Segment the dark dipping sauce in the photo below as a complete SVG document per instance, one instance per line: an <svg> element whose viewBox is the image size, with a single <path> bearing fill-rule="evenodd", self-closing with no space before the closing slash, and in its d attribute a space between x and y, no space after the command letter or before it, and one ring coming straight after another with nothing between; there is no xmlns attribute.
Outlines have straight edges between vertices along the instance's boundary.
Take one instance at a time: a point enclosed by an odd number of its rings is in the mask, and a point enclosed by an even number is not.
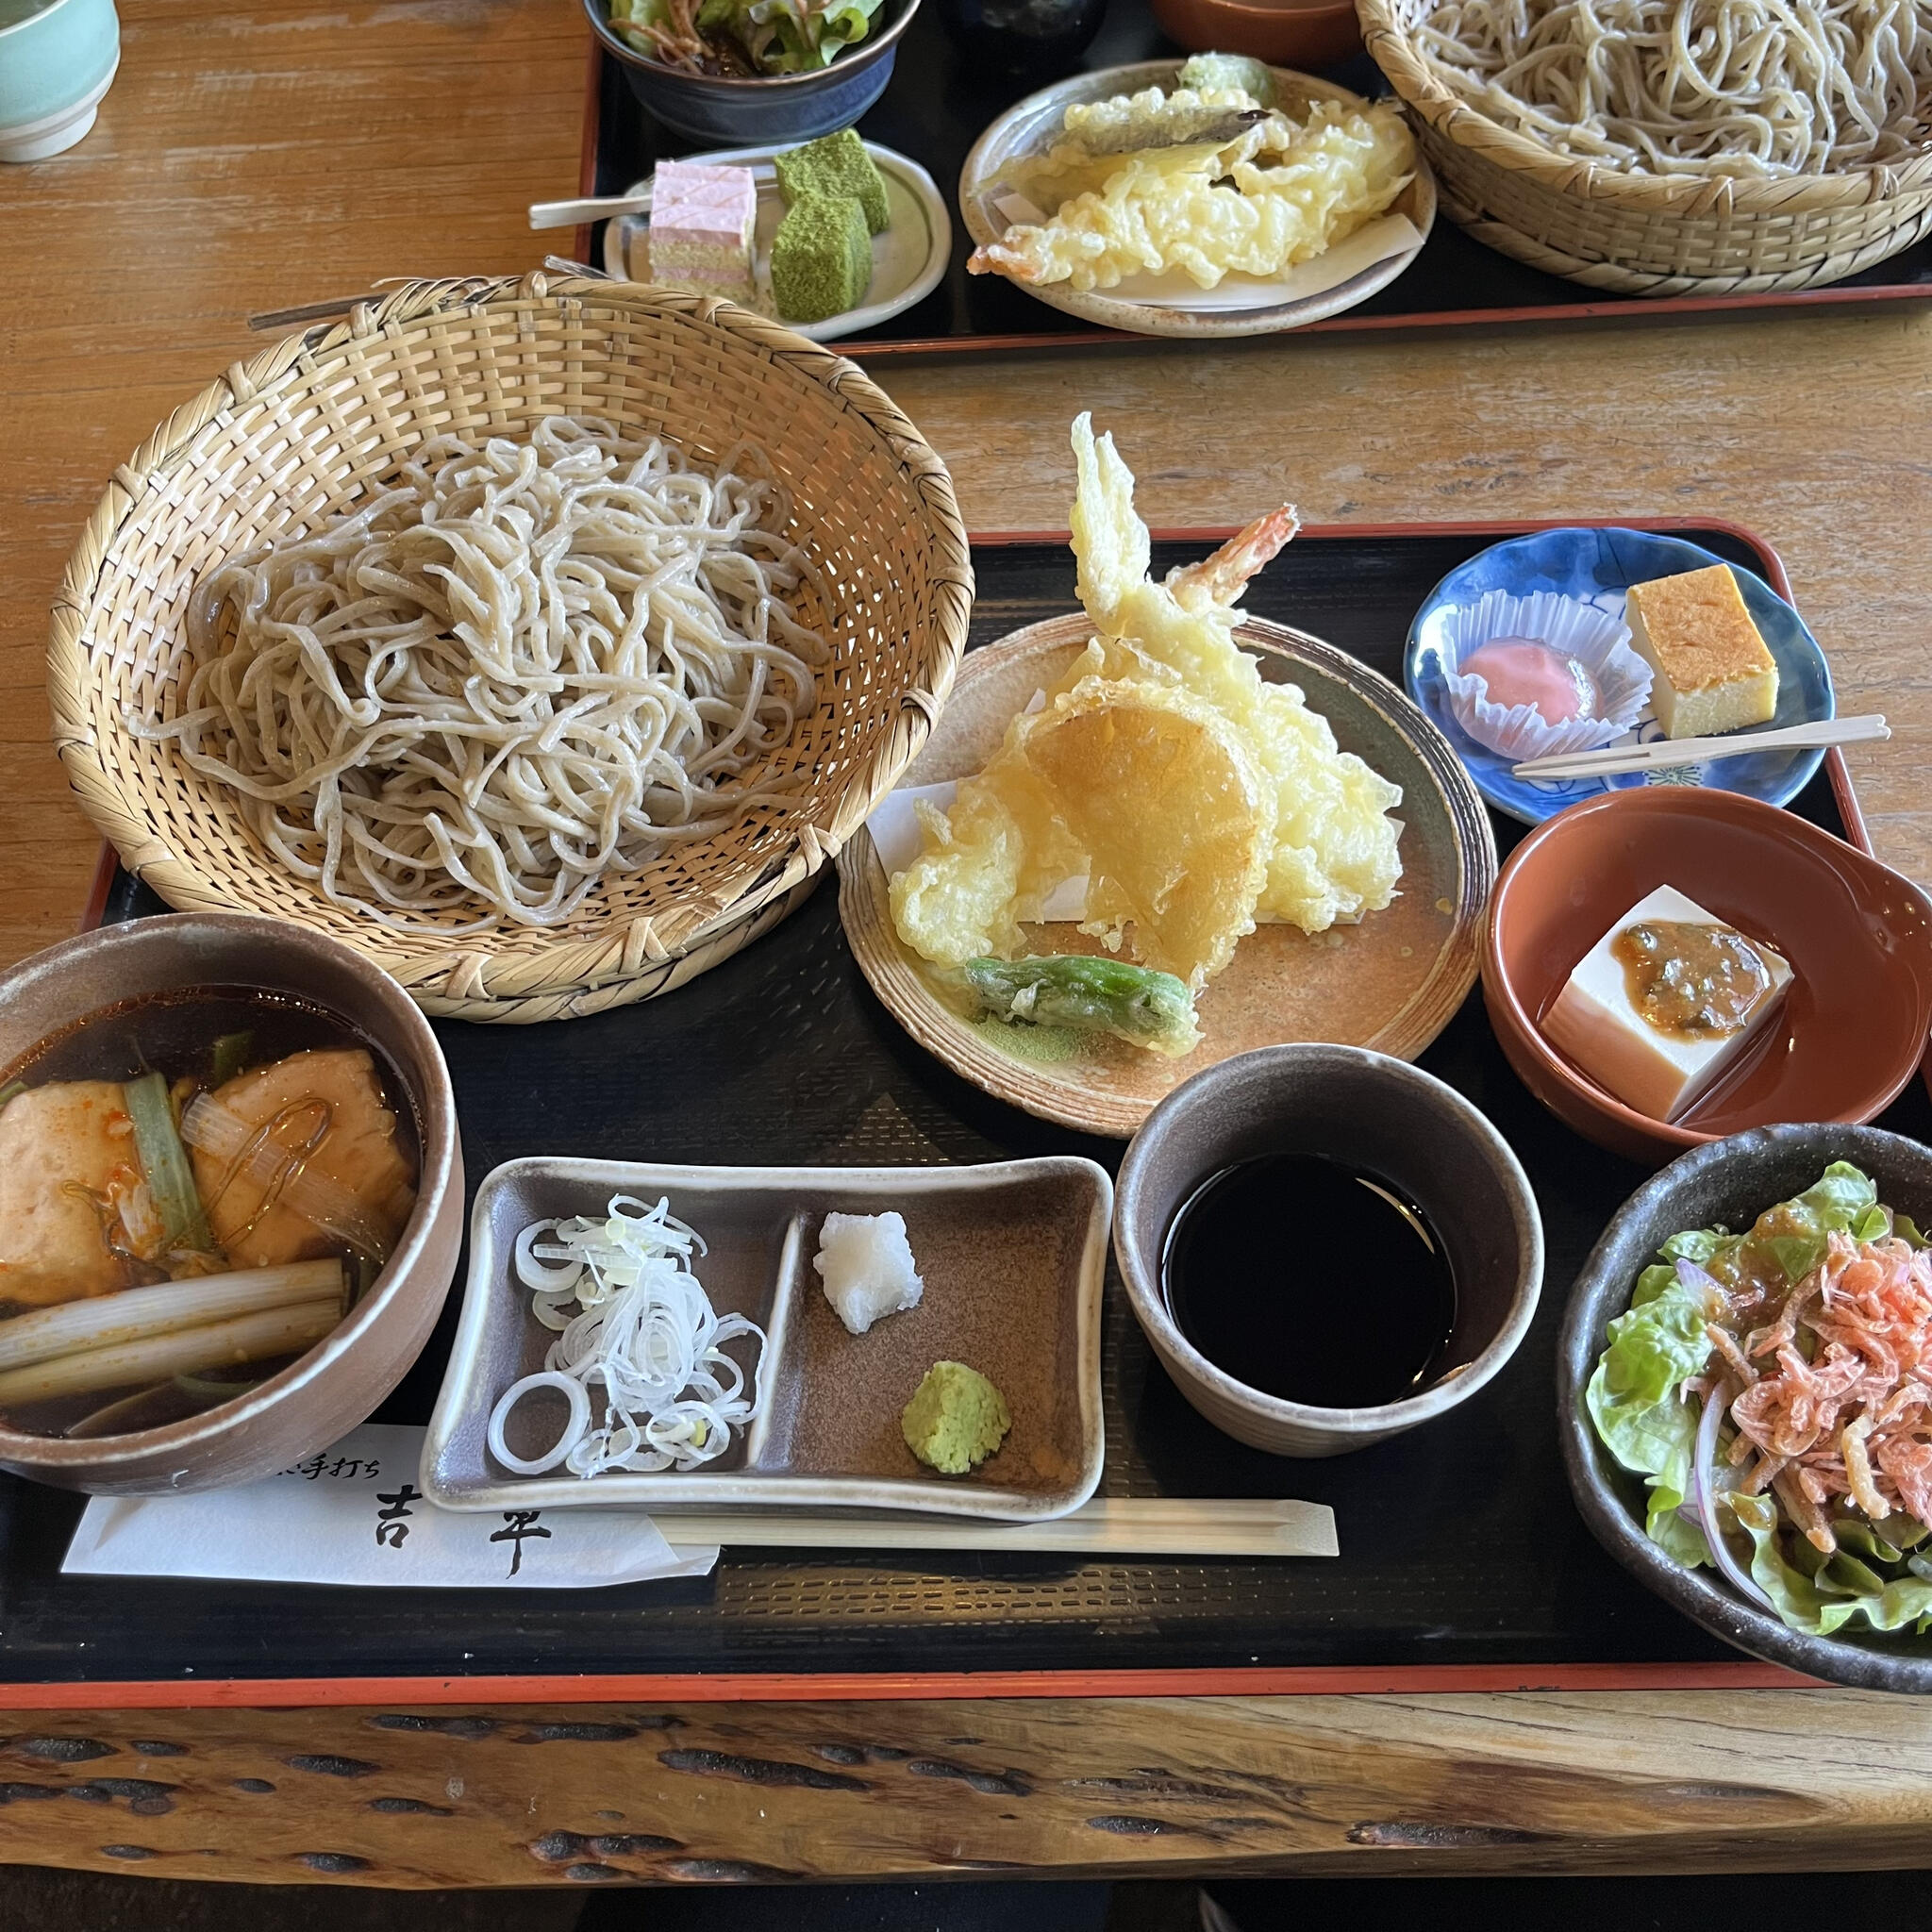
<svg viewBox="0 0 1932 1932"><path fill-rule="evenodd" d="M1456 1286L1445 1250L1421 1208L1381 1176L1315 1155L1269 1155L1226 1166L1199 1184L1177 1211L1167 1235L1160 1264L1163 1291L1174 1322L1191 1343L1220 1370L1254 1390L1279 1399L1323 1407L1376 1407L1417 1393L1439 1372L1457 1318Z"/></svg>
<svg viewBox="0 0 1932 1932"><path fill-rule="evenodd" d="M1741 1029L1772 991L1772 975L1763 955L1741 934L1726 926L1689 922L1642 922L1624 928L1612 942L1610 952L1623 967L1633 1009L1657 1032L1682 1041L1723 1039Z"/></svg>

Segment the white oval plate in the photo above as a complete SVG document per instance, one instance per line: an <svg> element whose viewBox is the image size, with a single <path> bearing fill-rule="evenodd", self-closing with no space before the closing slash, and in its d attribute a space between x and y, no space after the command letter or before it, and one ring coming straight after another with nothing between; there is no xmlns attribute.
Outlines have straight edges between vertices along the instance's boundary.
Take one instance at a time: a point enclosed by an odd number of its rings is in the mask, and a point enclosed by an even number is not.
<svg viewBox="0 0 1932 1932"><path fill-rule="evenodd" d="M888 148L868 142L865 148L885 180L891 221L886 232L873 238L874 272L862 306L817 324L783 324L808 339L824 342L873 327L910 308L934 291L945 275L952 249L952 226L946 205L931 176L918 163ZM782 322L770 291L770 256L773 238L785 211L772 161L799 143L782 143L679 158L707 165L748 165L754 172L758 198L754 249L757 296L753 307L772 320ZM648 213L611 219L604 235L604 267L619 280L648 279L631 273L632 246L647 242ZM624 192L628 197L648 195L652 182L648 176Z"/></svg>
<svg viewBox="0 0 1932 1932"><path fill-rule="evenodd" d="M1437 198L1433 176L1419 150L1414 177L1388 213L1405 219L1413 234L1387 242L1395 252L1381 253L1373 223L1314 260L1268 279L1229 275L1214 291L1200 291L1184 274L1131 277L1112 292L1075 292L1067 284L1014 285L1047 305L1105 326L1147 335L1179 338L1232 337L1286 331L1351 308L1396 278L1420 253L1435 220ZM1166 58L1076 75L1024 99L987 127L965 160L958 192L962 217L974 244L986 245L1003 235L1009 224L995 204L999 175L1016 159L1047 150L1059 131L1066 108L1174 84L1182 62ZM1322 99L1364 106L1364 97L1335 84L1288 69L1271 68L1280 101L1291 111Z"/></svg>

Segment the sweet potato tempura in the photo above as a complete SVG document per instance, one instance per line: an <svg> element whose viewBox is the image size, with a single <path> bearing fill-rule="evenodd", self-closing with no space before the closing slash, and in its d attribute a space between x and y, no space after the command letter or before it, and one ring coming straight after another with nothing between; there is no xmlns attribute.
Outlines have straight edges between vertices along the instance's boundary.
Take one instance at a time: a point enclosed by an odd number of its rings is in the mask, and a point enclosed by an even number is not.
<svg viewBox="0 0 1932 1932"><path fill-rule="evenodd" d="M962 782L949 813L921 808L926 836L921 856L891 882L893 916L903 941L932 962L951 965L1024 951L1023 922L1037 920L1053 887L1084 871L1090 877L1085 931L1198 987L1222 968L1257 916L1282 919L1312 934L1389 904L1400 874L1399 824L1386 816L1401 794L1355 756L1339 751L1329 727L1291 685L1270 685L1234 641L1235 604L1246 583L1295 533L1298 519L1289 507L1257 520L1208 559L1151 581L1149 533L1133 508L1133 477L1107 437L1095 439L1084 413L1073 425L1079 483L1071 520L1080 598L1096 634L1049 691L1042 711L1016 719L982 774Z"/></svg>

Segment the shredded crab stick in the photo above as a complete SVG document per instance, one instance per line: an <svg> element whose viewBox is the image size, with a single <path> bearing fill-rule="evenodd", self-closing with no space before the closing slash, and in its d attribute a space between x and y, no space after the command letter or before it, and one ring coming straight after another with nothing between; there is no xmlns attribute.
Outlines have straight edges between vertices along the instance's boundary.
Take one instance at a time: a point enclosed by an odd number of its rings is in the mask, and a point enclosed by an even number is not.
<svg viewBox="0 0 1932 1932"><path fill-rule="evenodd" d="M541 1474L560 1465L585 1478L613 1468L647 1473L695 1468L726 1453L735 1429L755 1420L761 1400L756 1374L750 1382L722 1345L735 1338L756 1337L762 1357L765 1334L744 1316L717 1315L690 1264L706 1248L700 1237L670 1214L667 1198L649 1208L632 1196L613 1196L605 1215L534 1224L518 1235L512 1261L517 1277L532 1293L532 1314L557 1334L541 1371L519 1380L501 1395L490 1418L487 1444L499 1464L519 1474ZM505 1428L518 1403L541 1389L563 1394L569 1407L564 1428L549 1450L526 1459L509 1450ZM593 1419L592 1383L604 1391L603 1421Z"/></svg>
<svg viewBox="0 0 1932 1932"><path fill-rule="evenodd" d="M1730 1454L1735 1466L1749 1464L1740 1486L1747 1495L1771 1488L1814 1547L1828 1554L1838 1548L1828 1511L1836 1499L1847 1498L1874 1524L1901 1513L1932 1524L1932 1254L1895 1238L1861 1242L1834 1232L1823 1261L1791 1291L1774 1320L1751 1331L1740 1345L1714 1323L1712 1340L1742 1386L1730 1403L1729 1417L1739 1433ZM1815 1340L1807 1357L1803 1331Z"/></svg>

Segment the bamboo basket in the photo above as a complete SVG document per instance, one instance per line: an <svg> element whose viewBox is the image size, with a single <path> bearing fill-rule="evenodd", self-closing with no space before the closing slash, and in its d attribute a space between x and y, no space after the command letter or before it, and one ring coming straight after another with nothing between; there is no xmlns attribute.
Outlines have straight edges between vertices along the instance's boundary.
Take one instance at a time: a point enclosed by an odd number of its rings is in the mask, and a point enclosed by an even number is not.
<svg viewBox="0 0 1932 1932"><path fill-rule="evenodd" d="M1645 175L1564 156L1481 113L1450 89L1418 52L1410 36L1435 0L1356 0L1367 49L1408 109L1420 142L1437 175L1444 213L1485 243L1524 263L1597 289L1651 297L1789 291L1838 281L1913 244L1932 230L1932 151L1898 162L1823 176L1771 181Z"/></svg>
<svg viewBox="0 0 1932 1932"><path fill-rule="evenodd" d="M56 743L82 806L131 869L176 908L263 911L341 939L391 973L432 1015L530 1023L593 1012L667 991L728 957L793 909L924 743L962 654L973 594L969 550L947 470L911 425L856 366L747 310L708 297L538 274L499 282L418 283L242 362L165 422L116 475L75 549L53 609L48 677ZM832 609L803 608L832 648L816 712L801 724L777 768L799 774L799 804L752 807L729 830L675 844L645 870L611 875L564 925L400 934L330 901L269 858L224 789L192 772L172 746L138 738L126 721L168 716L189 672L186 612L193 583L222 559L352 506L427 436L525 432L545 413L597 414L635 433L666 433L694 460L714 462L741 439L760 444L795 497L794 539L835 588Z"/></svg>

